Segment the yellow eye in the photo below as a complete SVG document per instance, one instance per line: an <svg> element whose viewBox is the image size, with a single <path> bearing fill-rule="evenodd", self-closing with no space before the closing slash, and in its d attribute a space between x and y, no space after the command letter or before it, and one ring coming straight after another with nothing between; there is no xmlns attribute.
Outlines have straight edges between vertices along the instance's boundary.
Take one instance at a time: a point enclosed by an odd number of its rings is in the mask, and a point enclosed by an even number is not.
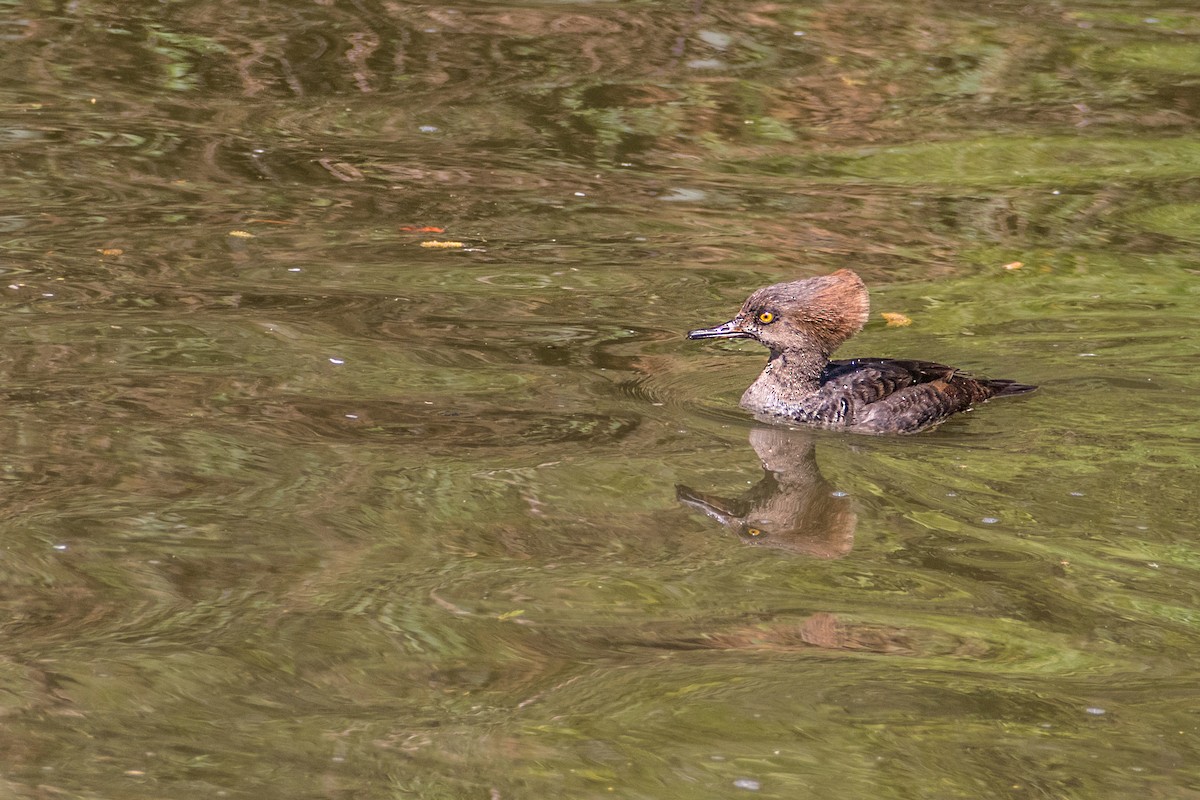
<svg viewBox="0 0 1200 800"><path fill-rule="evenodd" d="M764 324L769 324L775 320L775 316L772 312L768 311L761 311L757 316L758 321Z"/></svg>
<svg viewBox="0 0 1200 800"><path fill-rule="evenodd" d="M757 528L750 528L746 531L749 536L753 537L757 537L761 535L762 531Z"/></svg>

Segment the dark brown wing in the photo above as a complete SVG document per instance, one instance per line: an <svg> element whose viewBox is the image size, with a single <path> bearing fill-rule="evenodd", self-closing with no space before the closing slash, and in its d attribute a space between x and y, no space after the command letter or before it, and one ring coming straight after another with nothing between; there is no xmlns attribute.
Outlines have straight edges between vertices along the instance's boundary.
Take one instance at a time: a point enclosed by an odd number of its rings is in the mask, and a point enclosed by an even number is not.
<svg viewBox="0 0 1200 800"><path fill-rule="evenodd" d="M879 358L858 358L856 359L831 361L824 369L821 376L822 387L835 385L848 391L855 404L868 405L906 387L952 377L956 374L956 369L933 362Z"/></svg>
<svg viewBox="0 0 1200 800"><path fill-rule="evenodd" d="M822 394L838 389L848 398L851 409L845 420L846 426L863 432L884 433L914 433L937 424L949 416L995 396L1025 393L1036 388L1006 380L977 379L942 364L920 361L872 358L830 362L822 375Z"/></svg>

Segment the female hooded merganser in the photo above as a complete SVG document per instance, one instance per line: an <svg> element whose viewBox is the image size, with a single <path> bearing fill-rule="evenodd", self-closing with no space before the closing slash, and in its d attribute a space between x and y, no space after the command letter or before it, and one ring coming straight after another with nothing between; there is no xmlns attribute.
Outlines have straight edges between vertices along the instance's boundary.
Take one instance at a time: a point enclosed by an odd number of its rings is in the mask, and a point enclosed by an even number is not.
<svg viewBox="0 0 1200 800"><path fill-rule="evenodd" d="M976 379L945 365L921 361L870 358L830 361L831 352L864 327L869 311L868 291L858 275L846 268L829 275L768 286L753 292L733 319L719 326L688 332L688 339L727 338L752 338L770 349L770 358L763 371L742 396L740 405L754 413L784 421L862 433L915 433L941 423L951 415L992 397L1022 394L1037 388L1007 380Z"/></svg>

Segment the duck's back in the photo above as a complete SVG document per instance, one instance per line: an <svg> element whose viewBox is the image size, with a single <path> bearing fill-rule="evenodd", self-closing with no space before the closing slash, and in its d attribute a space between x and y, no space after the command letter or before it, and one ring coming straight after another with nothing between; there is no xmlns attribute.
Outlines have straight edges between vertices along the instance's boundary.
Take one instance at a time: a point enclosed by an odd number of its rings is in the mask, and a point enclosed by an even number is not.
<svg viewBox="0 0 1200 800"><path fill-rule="evenodd" d="M954 414L993 397L1022 394L1037 388L1007 380L974 378L948 366L932 362L879 358L861 358L830 362L823 370L820 380L823 389L839 389L854 410L846 421L845 428L868 433L914 433L932 426Z"/></svg>

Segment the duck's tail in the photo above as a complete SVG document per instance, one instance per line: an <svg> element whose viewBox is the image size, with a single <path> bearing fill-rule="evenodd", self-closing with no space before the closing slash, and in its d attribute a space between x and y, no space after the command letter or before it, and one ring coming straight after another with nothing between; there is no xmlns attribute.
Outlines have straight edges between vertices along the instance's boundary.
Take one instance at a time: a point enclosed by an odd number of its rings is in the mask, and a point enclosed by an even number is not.
<svg viewBox="0 0 1200 800"><path fill-rule="evenodd" d="M1022 384L1012 380L998 379L990 379L983 381L993 393L991 397L1000 397L1018 395L1031 392L1039 388L1035 385Z"/></svg>

